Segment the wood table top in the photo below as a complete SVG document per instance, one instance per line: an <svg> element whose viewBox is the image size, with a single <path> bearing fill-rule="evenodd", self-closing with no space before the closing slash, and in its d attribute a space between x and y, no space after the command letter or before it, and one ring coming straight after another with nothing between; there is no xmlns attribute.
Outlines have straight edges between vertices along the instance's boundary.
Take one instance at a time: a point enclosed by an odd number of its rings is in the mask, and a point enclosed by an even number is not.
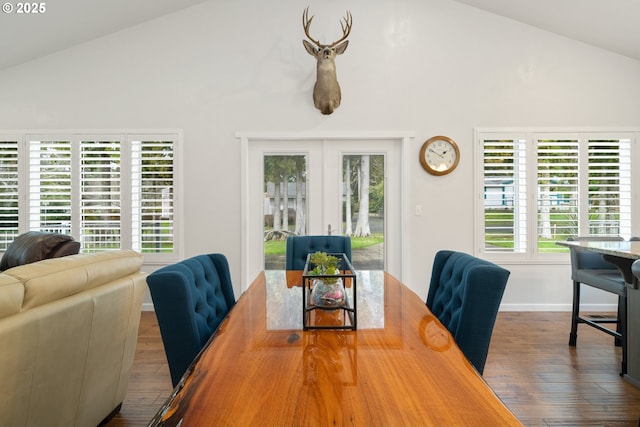
<svg viewBox="0 0 640 427"><path fill-rule="evenodd" d="M149 425L192 427L207 426L463 426L522 426L520 422L500 400L459 350L452 337L417 295L389 274L382 272L358 272L358 330L302 330L302 288L287 286L284 271L267 271L259 274L178 385L172 396ZM334 311L318 311L318 322L335 322Z"/></svg>

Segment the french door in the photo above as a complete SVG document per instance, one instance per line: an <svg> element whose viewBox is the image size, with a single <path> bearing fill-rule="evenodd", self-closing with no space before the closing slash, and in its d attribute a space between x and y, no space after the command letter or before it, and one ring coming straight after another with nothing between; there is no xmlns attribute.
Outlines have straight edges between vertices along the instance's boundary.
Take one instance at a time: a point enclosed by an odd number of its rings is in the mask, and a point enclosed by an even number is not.
<svg viewBox="0 0 640 427"><path fill-rule="evenodd" d="M402 246L402 170L404 138L343 138L339 137L325 138L290 136L241 136L243 144L243 263L243 286L249 283L259 271L266 269L284 269L283 239L288 235L315 235L320 234L351 235L354 246L352 251L354 268L359 269L384 269L401 278Z"/></svg>

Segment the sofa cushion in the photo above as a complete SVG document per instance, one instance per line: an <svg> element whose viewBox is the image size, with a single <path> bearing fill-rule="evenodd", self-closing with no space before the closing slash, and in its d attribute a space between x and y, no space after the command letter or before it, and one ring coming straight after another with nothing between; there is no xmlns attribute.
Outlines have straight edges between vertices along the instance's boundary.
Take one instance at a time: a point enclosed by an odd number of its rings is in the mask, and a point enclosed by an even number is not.
<svg viewBox="0 0 640 427"><path fill-rule="evenodd" d="M23 303L24 295L24 285L14 277L2 274L0 274L0 319L20 312Z"/></svg>
<svg viewBox="0 0 640 427"><path fill-rule="evenodd" d="M61 258L43 260L39 262L23 265L6 270L4 274L14 277L23 283L25 290L23 306L23 310L39 306L101 285L126 275L139 272L143 262L143 256L137 252L132 250L115 251L72 255Z"/></svg>
<svg viewBox="0 0 640 427"><path fill-rule="evenodd" d="M10 243L0 262L0 272L9 268L50 258L61 257L78 253L80 248L80 243L74 240L72 236L54 233L48 233L35 231L31 231L17 236L14 241Z"/></svg>

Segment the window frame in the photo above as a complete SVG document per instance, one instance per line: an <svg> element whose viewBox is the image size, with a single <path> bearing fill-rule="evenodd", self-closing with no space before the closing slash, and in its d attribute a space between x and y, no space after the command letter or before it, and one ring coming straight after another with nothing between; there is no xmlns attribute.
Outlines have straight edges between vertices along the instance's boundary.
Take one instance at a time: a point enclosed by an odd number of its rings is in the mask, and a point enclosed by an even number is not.
<svg viewBox="0 0 640 427"><path fill-rule="evenodd" d="M473 139L474 171L474 254L504 264L564 264L568 262L565 251L552 253L538 252L538 199L537 176L538 170L537 141L544 137L560 139L562 137L579 137L579 156L586 157L588 139L599 137L612 137L631 140L630 147L630 156L631 166L640 160L640 151L638 147L640 140L640 128L600 128L586 127L582 128L534 127L519 128L507 127L491 128L479 127L474 129ZM527 205L526 218L526 233L528 244L523 252L489 252L485 250L485 205L484 201L485 187L484 141L490 138L503 139L524 139L526 146L526 201ZM633 212L639 212L640 203L634 197L640 188L640 173L630 169L631 218L630 230L619 234L626 238L638 232L639 224L633 220ZM587 192L586 180L581 176L579 191L581 201ZM586 215L581 212L580 229L583 234L586 226L582 223Z"/></svg>
<svg viewBox="0 0 640 427"><path fill-rule="evenodd" d="M165 141L172 142L173 192L173 251L165 253L143 253L146 265L163 265L180 260L183 249L182 192L183 173L182 161L183 131L179 129L160 129L148 130L144 129L74 130L0 130L0 141L18 141L18 212L19 218L18 235L30 230L29 221L30 155L30 141L70 141L72 154L71 179L72 194L71 199L71 220L74 237L79 231L81 205L78 199L80 184L80 142L95 141L120 141L120 146L120 249L133 249L133 224L132 189L133 177L131 145L133 141Z"/></svg>

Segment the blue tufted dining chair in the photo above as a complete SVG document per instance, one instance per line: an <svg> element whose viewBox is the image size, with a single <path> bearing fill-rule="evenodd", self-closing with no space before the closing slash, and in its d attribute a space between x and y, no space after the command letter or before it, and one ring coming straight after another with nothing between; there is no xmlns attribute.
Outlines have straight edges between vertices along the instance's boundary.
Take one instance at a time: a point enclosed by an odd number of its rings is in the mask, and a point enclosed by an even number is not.
<svg viewBox="0 0 640 427"><path fill-rule="evenodd" d="M230 274L228 262L223 254L206 254L196 256L162 268L148 275L146 280L150 290L167 358L173 385L175 387L192 362L210 338L217 330L220 324L235 304L235 299Z"/></svg>
<svg viewBox="0 0 640 427"><path fill-rule="evenodd" d="M426 304L431 311L450 332L459 347L474 367L482 375L486 360L493 329L502 297L510 274L508 270L490 262L465 253L446 250L441 250L435 255Z"/></svg>
<svg viewBox="0 0 640 427"><path fill-rule="evenodd" d="M351 248L351 240L349 236L329 235L316 235L312 236L289 236L286 241L285 270L304 270L307 254L321 251L328 253L344 253L353 264ZM339 269L346 269L343 265Z"/></svg>

